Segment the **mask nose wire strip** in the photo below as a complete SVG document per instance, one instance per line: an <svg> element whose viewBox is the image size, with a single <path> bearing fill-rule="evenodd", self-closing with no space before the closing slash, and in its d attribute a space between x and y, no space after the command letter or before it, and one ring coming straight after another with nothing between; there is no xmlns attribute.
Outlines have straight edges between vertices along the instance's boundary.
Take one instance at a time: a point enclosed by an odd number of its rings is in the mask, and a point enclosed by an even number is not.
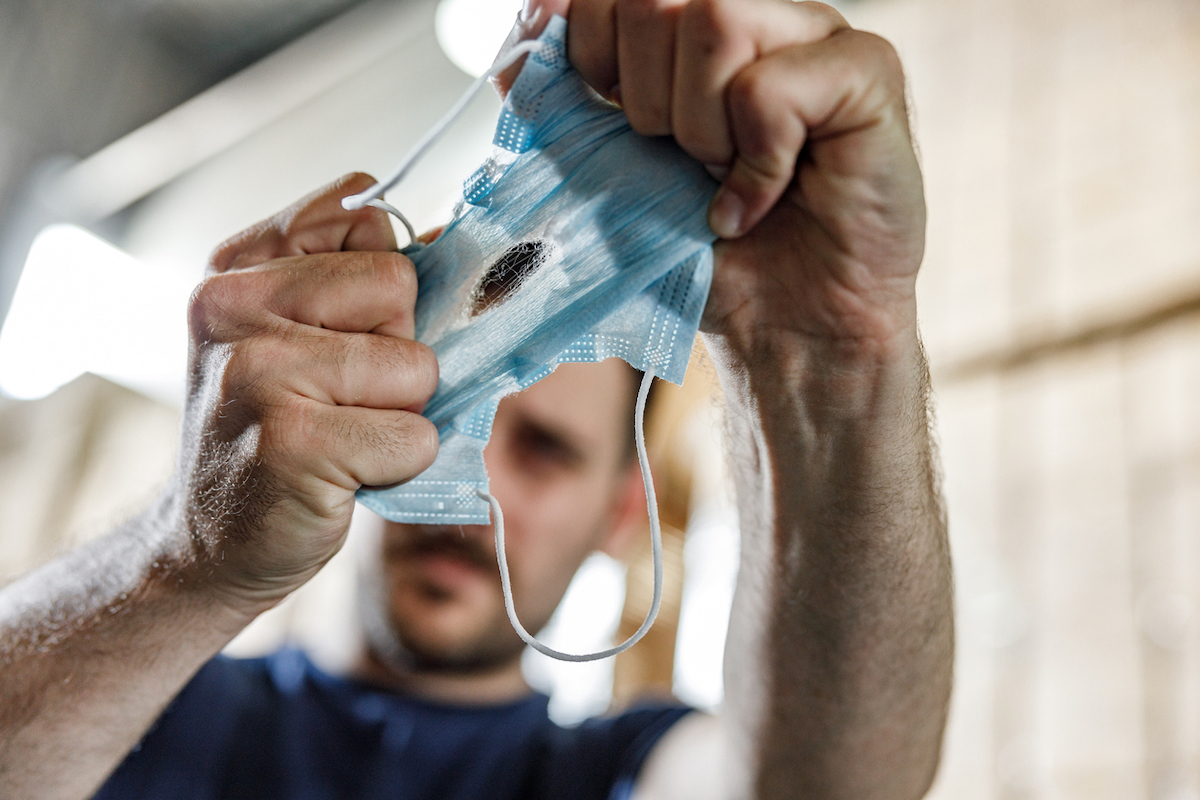
<svg viewBox="0 0 1200 800"><path fill-rule="evenodd" d="M639 390L635 414L635 443L646 494L651 536L654 579L653 597L650 608L641 626L624 642L607 650L586 654L569 654L551 648L539 641L527 631L518 618L515 609L508 566L505 552L503 515L498 501L488 493L477 490L478 495L490 505L493 517L496 550L506 611L512 625L522 640L536 651L555 659L572 662L587 662L615 656L636 644L652 626L658 613L661 602L663 582L662 540L656 498L645 445L643 419L649 389L655 375L647 369Z"/></svg>
<svg viewBox="0 0 1200 800"><path fill-rule="evenodd" d="M416 239L413 227L397 209L381 199L384 194L396 186L408 173L415 164L444 133L447 128L458 119L471 101L489 80L510 67L520 58L541 49L542 43L535 41L527 41L516 45L473 82L450 109L417 143L404 158L390 176L362 193L346 197L341 201L344 210L355 211L369 205L394 215L403 223L414 243Z"/></svg>

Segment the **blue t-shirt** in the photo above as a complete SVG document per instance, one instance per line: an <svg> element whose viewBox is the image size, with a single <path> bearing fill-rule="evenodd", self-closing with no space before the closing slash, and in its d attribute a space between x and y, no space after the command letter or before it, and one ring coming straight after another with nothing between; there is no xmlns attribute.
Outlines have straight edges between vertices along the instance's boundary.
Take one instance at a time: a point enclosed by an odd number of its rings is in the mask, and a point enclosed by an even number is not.
<svg viewBox="0 0 1200 800"><path fill-rule="evenodd" d="M261 659L214 658L200 670L96 795L96 800L376 800L559 800L612 800L627 797L644 759L664 732L690 710L678 705L642 706L616 716L590 720L574 728L561 728L547 717L548 698L541 694L500 706L465 707L436 703L384 691L321 672L301 651L289 649Z"/></svg>

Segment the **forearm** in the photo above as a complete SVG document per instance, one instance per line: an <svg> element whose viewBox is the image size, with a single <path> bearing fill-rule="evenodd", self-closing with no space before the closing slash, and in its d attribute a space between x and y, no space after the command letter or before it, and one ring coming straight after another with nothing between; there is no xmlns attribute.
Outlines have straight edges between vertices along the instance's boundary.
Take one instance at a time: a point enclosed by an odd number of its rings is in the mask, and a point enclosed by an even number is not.
<svg viewBox="0 0 1200 800"><path fill-rule="evenodd" d="M164 502L111 534L63 556L0 590L0 796L28 798L87 798L123 758L192 675L250 620L214 599L192 575L194 563L187 547L172 531L171 510Z"/></svg>
<svg viewBox="0 0 1200 800"><path fill-rule="evenodd" d="M732 774L733 782L760 797L847 798L918 798L926 792L936 767L950 689L953 645L952 588L948 549L927 419L927 371L914 324L881 343L816 344L800 336L780 336L747 348L723 339L710 342L728 399L733 469L738 492L743 551L727 651L725 728L743 774Z"/></svg>

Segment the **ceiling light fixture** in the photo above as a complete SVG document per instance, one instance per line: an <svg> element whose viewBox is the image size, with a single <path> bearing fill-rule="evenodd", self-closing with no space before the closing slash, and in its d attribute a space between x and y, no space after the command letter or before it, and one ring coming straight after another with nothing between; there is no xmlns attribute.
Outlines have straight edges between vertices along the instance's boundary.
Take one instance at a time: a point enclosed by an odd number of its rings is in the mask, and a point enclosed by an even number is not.
<svg viewBox="0 0 1200 800"><path fill-rule="evenodd" d="M441 0L436 10L435 23L436 38L446 56L458 67L473 77L478 77L488 70L511 29L522 6L521 0Z"/></svg>

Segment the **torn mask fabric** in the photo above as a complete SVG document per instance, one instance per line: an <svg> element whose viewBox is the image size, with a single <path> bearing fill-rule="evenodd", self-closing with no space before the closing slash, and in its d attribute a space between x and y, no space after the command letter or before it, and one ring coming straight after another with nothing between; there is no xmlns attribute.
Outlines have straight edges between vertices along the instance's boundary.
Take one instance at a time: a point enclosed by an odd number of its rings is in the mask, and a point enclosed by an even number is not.
<svg viewBox="0 0 1200 800"><path fill-rule="evenodd" d="M417 269L416 338L434 348L441 368L439 386L424 412L440 431L440 449L435 463L417 478L392 488L363 488L357 497L366 507L393 521L436 524L488 524L487 477L483 456L499 399L547 376L559 363L621 357L637 368L678 383L682 381L712 279L712 235L705 212L717 186L705 169L668 138L647 138L634 133L621 110L599 98L566 61L566 21L554 17L529 57L505 102L495 134L496 154L466 181L463 200L453 220L433 244L406 249Z"/></svg>

